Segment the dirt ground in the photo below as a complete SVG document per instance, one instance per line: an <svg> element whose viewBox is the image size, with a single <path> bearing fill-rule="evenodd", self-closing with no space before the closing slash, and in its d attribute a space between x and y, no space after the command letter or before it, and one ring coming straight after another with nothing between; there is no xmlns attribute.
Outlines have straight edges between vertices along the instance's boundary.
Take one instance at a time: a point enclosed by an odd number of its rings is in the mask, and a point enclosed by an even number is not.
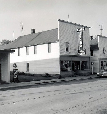
<svg viewBox="0 0 107 114"><path fill-rule="evenodd" d="M24 89L9 90L5 91L0 91L0 114L107 114L107 80L106 78L104 79L100 79L86 80L73 82L57 84L57 83L50 85L39 87L32 87Z"/></svg>

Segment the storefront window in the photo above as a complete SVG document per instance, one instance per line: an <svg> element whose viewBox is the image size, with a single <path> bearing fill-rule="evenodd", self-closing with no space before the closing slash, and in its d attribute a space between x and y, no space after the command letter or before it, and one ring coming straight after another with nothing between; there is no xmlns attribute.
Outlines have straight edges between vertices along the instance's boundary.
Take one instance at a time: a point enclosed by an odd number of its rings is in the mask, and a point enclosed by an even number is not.
<svg viewBox="0 0 107 114"><path fill-rule="evenodd" d="M101 61L101 70L107 70L107 61Z"/></svg>
<svg viewBox="0 0 107 114"><path fill-rule="evenodd" d="M87 61L82 61L81 66L81 70L87 69L88 68L87 63Z"/></svg>
<svg viewBox="0 0 107 114"><path fill-rule="evenodd" d="M67 60L68 61L60 61L61 67L61 71L71 71L71 61Z"/></svg>

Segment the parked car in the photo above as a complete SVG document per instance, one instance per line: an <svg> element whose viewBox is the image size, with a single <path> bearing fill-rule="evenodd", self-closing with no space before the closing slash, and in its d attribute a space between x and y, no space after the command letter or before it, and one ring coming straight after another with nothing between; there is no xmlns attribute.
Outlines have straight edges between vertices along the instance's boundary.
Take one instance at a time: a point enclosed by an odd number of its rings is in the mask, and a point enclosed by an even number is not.
<svg viewBox="0 0 107 114"><path fill-rule="evenodd" d="M107 77L107 70L103 70L98 73L97 72L97 76L102 77Z"/></svg>

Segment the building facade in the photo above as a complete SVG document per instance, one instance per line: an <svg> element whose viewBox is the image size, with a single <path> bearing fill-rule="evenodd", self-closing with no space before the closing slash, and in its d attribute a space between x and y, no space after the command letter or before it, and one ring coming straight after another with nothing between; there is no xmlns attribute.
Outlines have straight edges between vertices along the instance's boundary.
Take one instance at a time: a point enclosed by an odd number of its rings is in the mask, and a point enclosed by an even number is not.
<svg viewBox="0 0 107 114"><path fill-rule="evenodd" d="M36 33L35 33L34 29L33 32L31 34L27 35L21 36L18 38L13 42L5 47L5 49L13 49L16 51L10 55L10 63L11 63L10 68L11 72L13 69L13 64L16 63L17 65L18 70L21 72L37 74L42 74L46 73L53 74L62 74L60 75L66 74L70 74L70 75L74 72L88 70L90 70L90 40L89 27L82 25L66 21L58 19L58 28L46 31L44 31Z"/></svg>
<svg viewBox="0 0 107 114"><path fill-rule="evenodd" d="M59 38L60 54L60 64L61 68L60 70L61 74L66 74L70 73L71 74L78 71L89 70L90 68L90 38L89 29L90 27L85 26L78 24L70 22L65 21L63 20L59 20L59 30L58 28Z"/></svg>
<svg viewBox="0 0 107 114"><path fill-rule="evenodd" d="M23 37L19 38L14 42L13 43L13 47L15 51L15 53L11 54L10 61L11 61L11 65L10 67L12 72L13 67L12 67L15 62L17 65L17 67L20 72L31 73L43 74L45 73L54 74L58 74L60 73L59 56L59 50L58 33L58 28L46 31L45 31L38 33L33 33L29 35L21 36Z"/></svg>
<svg viewBox="0 0 107 114"><path fill-rule="evenodd" d="M99 35L98 34L96 38L91 40L91 49L90 47L91 51L91 60L93 63L93 69L94 67L93 71L96 73L102 71L100 70L104 70L107 69L107 37Z"/></svg>

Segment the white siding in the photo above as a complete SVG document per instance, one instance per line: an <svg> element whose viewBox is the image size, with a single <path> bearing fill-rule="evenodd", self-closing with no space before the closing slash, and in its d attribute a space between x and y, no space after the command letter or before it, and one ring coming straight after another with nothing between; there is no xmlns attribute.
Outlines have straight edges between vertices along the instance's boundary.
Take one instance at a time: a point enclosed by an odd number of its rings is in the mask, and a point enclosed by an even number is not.
<svg viewBox="0 0 107 114"><path fill-rule="evenodd" d="M54 59L50 59L38 60L29 61L25 62L27 61L21 62L16 62L16 63L18 67L17 67L20 72L27 72L27 68L25 67L27 67L27 63L29 63L29 73L40 74L48 73L51 74L59 74L60 72L59 58L52 58ZM11 72L13 69L12 65L14 64L11 64Z"/></svg>
<svg viewBox="0 0 107 114"><path fill-rule="evenodd" d="M37 46L37 54L34 54L34 46L30 46L29 49L29 55L26 55L26 47L20 48L20 56L18 56L18 49L15 49L15 52L10 55L10 63L21 62L27 61L40 60L48 59L55 58L59 58L59 42L55 43L51 43L51 53L48 53L48 44L38 45Z"/></svg>

